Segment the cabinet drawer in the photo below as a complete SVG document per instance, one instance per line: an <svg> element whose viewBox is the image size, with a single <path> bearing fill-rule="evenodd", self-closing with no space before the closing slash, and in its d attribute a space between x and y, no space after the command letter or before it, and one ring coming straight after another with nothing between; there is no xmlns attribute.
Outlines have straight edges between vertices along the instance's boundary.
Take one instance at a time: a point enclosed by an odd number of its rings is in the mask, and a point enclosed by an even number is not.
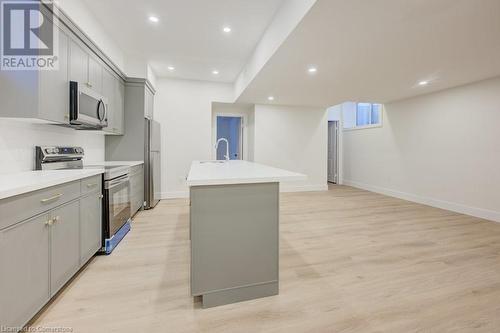
<svg viewBox="0 0 500 333"><path fill-rule="evenodd" d="M54 208L62 204L77 198L80 196L80 181L75 181L20 195L0 200L0 216L2 217L0 220L0 230L9 226L27 219Z"/></svg>
<svg viewBox="0 0 500 333"><path fill-rule="evenodd" d="M93 192L97 192L101 193L102 191L102 178L101 174L96 176L90 177L82 180L81 183L81 192L82 196Z"/></svg>

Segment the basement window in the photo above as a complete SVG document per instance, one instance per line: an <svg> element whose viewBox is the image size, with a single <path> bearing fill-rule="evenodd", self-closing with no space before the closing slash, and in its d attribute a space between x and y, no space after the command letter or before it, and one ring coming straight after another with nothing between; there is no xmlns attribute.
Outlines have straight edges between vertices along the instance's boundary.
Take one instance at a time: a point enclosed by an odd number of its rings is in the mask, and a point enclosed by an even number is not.
<svg viewBox="0 0 500 333"><path fill-rule="evenodd" d="M344 103L343 108L344 129L360 129L365 128L380 127L382 124L382 104L362 102L358 103Z"/></svg>

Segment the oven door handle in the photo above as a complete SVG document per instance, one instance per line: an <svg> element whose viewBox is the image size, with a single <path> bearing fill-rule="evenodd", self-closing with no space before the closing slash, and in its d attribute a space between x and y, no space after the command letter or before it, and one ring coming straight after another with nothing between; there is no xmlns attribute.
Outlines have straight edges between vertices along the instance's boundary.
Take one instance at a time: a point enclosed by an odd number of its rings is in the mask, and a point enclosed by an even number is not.
<svg viewBox="0 0 500 333"><path fill-rule="evenodd" d="M122 184L130 182L129 181L129 176L127 175L120 177L112 180L105 183L105 189L111 189Z"/></svg>

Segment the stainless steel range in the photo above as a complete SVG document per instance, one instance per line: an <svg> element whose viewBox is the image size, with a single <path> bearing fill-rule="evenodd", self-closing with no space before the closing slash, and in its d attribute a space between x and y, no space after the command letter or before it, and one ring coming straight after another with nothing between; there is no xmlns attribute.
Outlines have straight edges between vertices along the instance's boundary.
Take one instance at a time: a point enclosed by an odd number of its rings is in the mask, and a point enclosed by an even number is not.
<svg viewBox="0 0 500 333"><path fill-rule="evenodd" d="M80 147L48 147L36 146L36 170L56 170L71 169L94 168L101 168L105 170L103 177L103 194L104 198L103 211L103 230L102 252L110 254L130 229L131 205L129 183L129 172L130 168L127 166L109 166L99 165L83 166L84 149Z"/></svg>

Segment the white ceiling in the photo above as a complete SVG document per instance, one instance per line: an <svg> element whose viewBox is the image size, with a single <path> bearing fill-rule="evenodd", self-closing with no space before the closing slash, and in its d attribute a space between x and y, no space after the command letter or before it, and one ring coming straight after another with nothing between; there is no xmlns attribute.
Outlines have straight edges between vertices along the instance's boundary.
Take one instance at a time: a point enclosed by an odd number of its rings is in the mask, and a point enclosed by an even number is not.
<svg viewBox="0 0 500 333"><path fill-rule="evenodd" d="M500 0L319 0L298 26L239 97L239 102L268 103L267 96L274 95L276 104L330 106L345 101L362 101L387 102L443 89L500 75ZM314 75L308 75L307 68L311 65L317 66L318 72ZM430 80L430 85L423 87L416 84L422 80Z"/></svg>
<svg viewBox="0 0 500 333"><path fill-rule="evenodd" d="M84 0L89 9L129 58L149 61L157 75L162 76L233 83L252 53L265 30L284 0L110 0ZM156 24L151 23L148 19L152 14L161 20ZM225 25L232 27L232 32L228 35L221 31ZM217 77L211 73L215 68L221 73ZM166 68L174 65L175 71L171 72Z"/></svg>

